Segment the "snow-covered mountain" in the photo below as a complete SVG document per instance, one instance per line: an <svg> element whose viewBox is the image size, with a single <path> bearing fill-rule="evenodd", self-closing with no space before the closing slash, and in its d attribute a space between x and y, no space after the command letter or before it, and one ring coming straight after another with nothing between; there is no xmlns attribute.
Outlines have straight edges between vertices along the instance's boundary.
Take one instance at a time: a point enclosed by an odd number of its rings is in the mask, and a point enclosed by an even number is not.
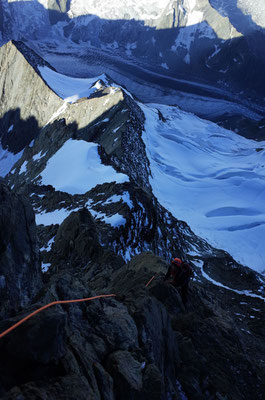
<svg viewBox="0 0 265 400"><path fill-rule="evenodd" d="M238 262L260 271L264 271L263 248L265 203L263 193L265 174L264 164L265 143L245 139L212 123L180 110L178 107L136 103L129 95L102 76L91 79L71 78L55 72L46 65L37 67L37 72L26 61L18 81L13 79L12 87L18 99L24 89L20 86L24 78L32 75L32 83L27 88L29 99L35 93L39 97L43 93L47 105L49 100L54 107L38 107L34 117L38 127L49 131L48 126L63 122L72 133L53 142L52 150L47 143L30 144L14 168L11 162L17 157L7 151L18 153L22 148L12 148L16 135L24 136L24 147L33 139L20 132L21 121L14 121L13 114L7 111L11 104L2 107L2 147L1 168L3 175L10 171L9 180L14 187L32 183L52 186L57 190L73 195L85 194L98 184L115 181L119 182L134 181L153 192L160 204L176 218L186 221L195 232L217 248L221 248L230 253ZM96 142L103 146L114 165L123 174L117 175L110 167L100 166L100 160L97 155L97 145L83 142L84 138L90 142ZM4 61L12 53L12 68L16 68L15 58L21 66L23 56L13 44L9 43L0 50ZM44 208L36 209L38 222L57 220L56 212L43 214ZM20 120L29 116L25 113L28 109L27 103L19 106L18 100L11 105L20 109ZM9 74L2 75L2 88L6 87L11 71L9 67ZM58 221L62 222L68 213L59 208ZM134 140L135 131L142 139L138 142ZM88 159L93 160L93 166L86 166ZM90 210L90 199L85 201ZM72 134L81 141L72 140ZM125 101L126 106L118 107Z"/></svg>
<svg viewBox="0 0 265 400"><path fill-rule="evenodd" d="M11 39L28 41L44 57L60 52L62 44L76 46L77 50L81 43L90 54L88 63L96 67L100 64L118 71L111 57L119 57L128 67L128 74L131 65L142 66L148 71L155 71L171 77L179 77L191 80L209 82L214 86L227 90L241 99L262 105L264 84L263 73L265 63L263 51L264 43L264 35L263 28L265 16L264 6L260 3L245 0L229 2L204 0L173 0L164 2L151 0L145 2L136 0L114 2L105 0L100 2L55 0L13 1L3 0L0 6L0 29L3 43ZM85 71L76 69L73 73L83 75Z"/></svg>
<svg viewBox="0 0 265 400"><path fill-rule="evenodd" d="M263 109L250 101L251 97L239 99L230 87L222 88L211 83L164 75L152 66L151 51L148 69L140 53L134 57L138 43L124 53L120 44L114 42L107 49L108 37L123 37L125 43L150 28L151 41L154 33L152 22L159 26L159 45L166 44L173 30L164 27L181 20L192 35L182 36L186 40L173 51L176 53L182 49L184 58L188 53L191 58L181 61L192 67L193 46L199 37L198 32L208 26L202 21L199 31L188 25L184 9L178 6L178 17L169 10L172 5L184 5L190 11L188 23L202 17L198 2L170 2L160 15L158 9L148 8L152 4L146 2L144 10L157 18L147 21L124 20L116 26L117 32L112 32L117 20L103 20L95 16L80 16L71 18L65 14L75 2L50 0L34 3L40 19L45 9L48 25L43 25L50 36L38 41L38 23L25 24L26 29L36 36L26 44L13 40L0 47L0 399L143 400L203 399L203 400L264 400L265 301L264 241L264 205L265 157ZM195 273L188 291L188 302L183 304L183 285L178 289L164 281L171 257L179 257L188 261ZM20 5L24 11L16 14L16 24L21 17L28 18L24 2L0 2L5 7ZM211 116L220 123L202 119L178 106ZM224 122L240 129L241 136L218 125ZM94 45L80 41L80 35L92 38L94 28ZM229 51L229 44L220 50L216 48L218 58L223 51ZM132 87L139 95L137 100L128 89ZM116 75L126 88L111 79ZM28 317L37 308L44 312ZM150 99L144 103L139 98ZM199 2L208 7L208 2Z"/></svg>
<svg viewBox="0 0 265 400"><path fill-rule="evenodd" d="M109 20L118 19L133 19L140 20L155 19L160 15L170 1L152 0L148 0L144 1L138 0L132 0L129 2L125 0L119 0L114 3L110 0L98 2L99 1L73 0L71 0L68 15L72 18L84 15L90 15L88 14L96 15L101 18Z"/></svg>
<svg viewBox="0 0 265 400"><path fill-rule="evenodd" d="M265 28L265 5L263 0L244 0L230 1L228 2L224 0L210 0L211 5L222 15L229 18L231 22L240 32L245 33L249 32L250 30L257 29Z"/></svg>

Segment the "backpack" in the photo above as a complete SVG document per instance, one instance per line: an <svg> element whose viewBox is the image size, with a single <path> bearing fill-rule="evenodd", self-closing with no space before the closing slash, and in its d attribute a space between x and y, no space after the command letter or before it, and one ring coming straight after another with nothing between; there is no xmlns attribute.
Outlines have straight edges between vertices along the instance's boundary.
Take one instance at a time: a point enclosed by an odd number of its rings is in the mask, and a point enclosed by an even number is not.
<svg viewBox="0 0 265 400"><path fill-rule="evenodd" d="M190 278L191 277L194 275L192 268L188 263L184 261L181 266L182 270L184 271L186 276Z"/></svg>
<svg viewBox="0 0 265 400"><path fill-rule="evenodd" d="M167 281L173 285L174 286L182 286L188 283L190 279L193 275L193 272L191 266L186 262L181 262L181 264L177 265L173 263L171 265L169 269L169 274Z"/></svg>

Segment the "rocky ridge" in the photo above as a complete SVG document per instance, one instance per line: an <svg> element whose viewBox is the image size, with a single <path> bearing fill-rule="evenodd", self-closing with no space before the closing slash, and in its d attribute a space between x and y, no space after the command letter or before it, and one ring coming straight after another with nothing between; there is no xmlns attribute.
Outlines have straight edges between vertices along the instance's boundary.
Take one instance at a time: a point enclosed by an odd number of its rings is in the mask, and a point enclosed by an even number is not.
<svg viewBox="0 0 265 400"><path fill-rule="evenodd" d="M14 191L29 196L36 213L41 247L45 264L56 263L56 234L60 225L53 222L53 215L63 212L65 219L72 211L80 213L85 208L93 214L101 231L101 243L122 256L125 260L129 260L132 255L149 250L169 260L173 254L194 251L203 249L207 252L214 253L207 243L193 235L186 222L178 221L158 203L152 193L149 181L149 164L141 137L144 120L143 113L134 100L119 87L108 87L100 83L97 90L88 98L83 98L72 104L65 102L58 112L44 126L38 119L39 133L33 143L26 147L18 162L14 165L7 178ZM72 141L93 142L98 144L98 151L103 162L115 168L117 172L126 174L131 182L119 183L112 182L100 184L84 193L70 193L43 183L43 175L51 160L63 147ZM123 219L123 224L117 227L107 221L116 216ZM75 231L69 232L68 245L71 241L75 242ZM41 222L51 214L51 222ZM26 67L24 74L28 72Z"/></svg>
<svg viewBox="0 0 265 400"><path fill-rule="evenodd" d="M236 399L262 398L264 391L264 313L265 281L263 276L239 265L226 253L210 246L192 232L185 222L177 220L159 204L153 195L148 180L149 167L141 134L144 117L134 100L123 89L98 82L96 91L88 98L79 99L75 104L65 103L59 114L47 115L43 122L35 116L39 129L35 141L26 147L23 154L7 177L11 190L1 182L1 193L7 200L1 203L2 226L6 227L10 212L7 204L18 209L10 226L7 237L1 237L0 274L0 290L8 301L10 293L16 293L17 304L1 305L0 333L39 306L53 301L82 298L100 294L115 293L117 297L72 305L56 306L43 312L0 340L0 351L3 362L0 367L0 396L4 399L126 399ZM102 162L118 173L126 174L129 179L119 183L114 181L101 183L84 193L72 193L46 183L45 173L53 158L65 145L73 143L96 145ZM190 289L189 302L185 310L177 290L163 282L169 259L176 254L187 259L193 266L195 277ZM38 224L36 237L32 211L25 194L34 208ZM41 275L38 247L41 247L42 264L49 269ZM111 217L122 216L123 223L119 225L111 223ZM63 212L63 221L53 224L57 212ZM147 289L145 285L155 274L155 278ZM25 68L21 73L28 74L28 63ZM12 267L6 268L6 258ZM22 204L27 213L20 212ZM15 285L18 275L22 279Z"/></svg>
<svg viewBox="0 0 265 400"><path fill-rule="evenodd" d="M208 246L206 242L193 235L185 223L177 220L157 202L152 193L149 181L150 172L144 144L141 138L145 117L137 103L126 91L108 82L94 82L93 87L97 88L89 97L80 99L74 103L63 102L54 92L50 91L63 105L51 117L50 110L42 120L35 120L40 132L34 141L27 146L19 160L13 167L8 177L9 185L19 193L29 195L37 217L43 253L45 262L50 262L54 257L48 255L52 250L52 246L59 224L72 212L87 208L93 215L105 233L103 241L105 246L110 247L129 261L131 255L150 250L163 257L169 259L184 246L186 253L199 253L203 251L214 255L214 250ZM51 174L48 180L45 176L52 160L59 154L66 145L94 142L97 146L97 150L103 163L109 166L118 173L127 176L130 182L117 183L104 181L95 188L70 190L55 182ZM24 63L26 67L19 72L25 80L30 67L41 82L40 89L44 83L28 63ZM37 85L28 84L28 89L34 96L34 91L39 89ZM118 226L109 221L117 218L121 221ZM54 222L58 214L64 214L58 222ZM17 57L24 57L21 53ZM12 141L13 134L9 135ZM161 112L159 118L163 118Z"/></svg>
<svg viewBox="0 0 265 400"><path fill-rule="evenodd" d="M133 399L247 399L253 396L261 400L264 392L264 317L264 297L251 297L236 290L236 279L232 279L234 289L220 288L205 279L204 270L235 267L234 275L239 277L240 286L249 284L250 270L242 274L242 269L226 256L208 258L208 267L198 267L201 261L194 259L192 264L197 277L190 287L189 302L185 311L177 290L162 281L167 265L165 261L151 253L144 253L135 257L125 266L121 258L100 245L100 232L88 211L83 211L78 220L85 226L86 237L80 234L77 240L80 250L84 239L87 250L82 254L86 259L86 265L80 264L75 247L74 257L61 253L65 262L57 271L50 272L34 300L18 316L6 317L0 323L1 331L41 305L63 299L83 298L104 293L115 293L116 297L71 305L51 307L28 321L0 341L1 357L0 394L2 399L124 399L129 397ZM60 251L67 247L67 224L63 223L57 234ZM252 273L252 289L259 286L257 275ZM10 271L9 278L17 279L17 271ZM77 227L74 214L70 214L71 224ZM155 278L148 288L144 286L155 273ZM26 290L21 286L21 295Z"/></svg>
<svg viewBox="0 0 265 400"><path fill-rule="evenodd" d="M52 115L63 105L63 101L48 87L36 71L36 67L39 63L46 64L31 51L27 53L32 55L26 58L19 49L24 50L28 48L18 43L10 42L0 48L0 66L1 70L0 85L0 91L1 95L0 104L0 131L2 147L7 148L13 153L18 153L37 136L40 128L48 122L47 115L47 108ZM28 61L33 62L34 68Z"/></svg>
<svg viewBox="0 0 265 400"><path fill-rule="evenodd" d="M262 51L264 40L264 24L250 17L257 14L258 5L252 4L243 0L235 6L234 2L228 5L221 1L205 0L199 2L186 0L172 0L162 5L156 2L145 4L135 0L128 8L125 1L113 7L112 2L105 1L103 6L97 3L89 5L85 2L65 1L53 1L16 2L4 1L0 13L0 28L2 25L2 36L4 43L10 39L35 41L34 45L42 55L46 53L42 51L42 46L48 43L45 50L56 54L58 48L58 32L67 49L68 41L78 44L84 42L92 48L99 49L102 54L110 52L127 61L143 64L148 69L162 72L166 75L197 80L203 83L208 82L236 93L239 102L242 97L242 89L245 93L245 100L252 99L252 103L258 103L262 106L262 95L264 88L262 73L264 66L264 59ZM95 66L98 59L95 53Z"/></svg>

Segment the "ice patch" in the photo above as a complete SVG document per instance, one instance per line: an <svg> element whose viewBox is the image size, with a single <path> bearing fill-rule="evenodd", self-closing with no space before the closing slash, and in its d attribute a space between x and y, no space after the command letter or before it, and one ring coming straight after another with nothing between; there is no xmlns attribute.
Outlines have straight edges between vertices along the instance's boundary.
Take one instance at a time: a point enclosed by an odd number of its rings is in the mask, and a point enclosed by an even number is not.
<svg viewBox="0 0 265 400"><path fill-rule="evenodd" d="M33 161L37 161L41 159L43 156L41 156L42 151L41 151L37 154L36 154L32 157Z"/></svg>
<svg viewBox="0 0 265 400"><path fill-rule="evenodd" d="M102 205L113 203L121 201L127 204L130 209L134 208L133 207L133 204L131 200L130 196L128 192L125 192L121 195L114 195L107 200L106 202L102 203Z"/></svg>
<svg viewBox="0 0 265 400"><path fill-rule="evenodd" d="M209 61L211 59L221 51L221 48L217 45L215 45L215 50L208 58Z"/></svg>
<svg viewBox="0 0 265 400"><path fill-rule="evenodd" d="M105 118L105 119L98 122L99 123L94 124L94 126L101 125L99 124L109 122L109 118Z"/></svg>
<svg viewBox="0 0 265 400"><path fill-rule="evenodd" d="M14 154L10 152L6 149L4 150L0 143L0 175L1 177L5 177L12 169L14 165L21 157L23 153L23 149L20 153Z"/></svg>
<svg viewBox="0 0 265 400"><path fill-rule="evenodd" d="M27 171L27 163L29 162L25 161L24 162L21 166L19 172L19 174L26 173Z"/></svg>
<svg viewBox="0 0 265 400"><path fill-rule="evenodd" d="M51 265L50 263L42 263L41 268L41 269L43 273L47 272Z"/></svg>
<svg viewBox="0 0 265 400"><path fill-rule="evenodd" d="M122 125L118 126L117 128L113 129L113 131L111 132L115 133L120 129Z"/></svg>
<svg viewBox="0 0 265 400"><path fill-rule="evenodd" d="M115 228L125 225L126 221L126 220L123 216L118 213L110 216L108 216L104 213L96 211L91 208L91 205L89 201L86 205L91 213L95 219L98 219L105 222L105 223L110 225L114 227Z"/></svg>
<svg viewBox="0 0 265 400"><path fill-rule="evenodd" d="M59 107L59 109L54 113L46 124L47 126L50 123L66 110L67 108L68 103L65 101L61 107Z"/></svg>
<svg viewBox="0 0 265 400"><path fill-rule="evenodd" d="M161 63L161 65L163 68L168 70L169 68L167 64L165 63Z"/></svg>
<svg viewBox="0 0 265 400"><path fill-rule="evenodd" d="M132 54L132 50L137 48L137 46L136 42L134 43L127 43L126 46L126 52L127 56L131 56Z"/></svg>
<svg viewBox="0 0 265 400"><path fill-rule="evenodd" d="M104 219L105 223L112 225L114 227L119 227L126 224L126 219L121 215L117 213L111 216L105 216Z"/></svg>
<svg viewBox="0 0 265 400"><path fill-rule="evenodd" d="M73 212L78 210L78 208L72 210L68 210L63 208L61 209L46 213L44 212L37 213L36 211L35 217L37 226L38 225L42 225L46 226L59 224L60 225L64 220L66 218Z"/></svg>
<svg viewBox="0 0 265 400"><path fill-rule="evenodd" d="M166 5L164 1L160 0L154 0L136 1L134 0L129 2L126 0L116 0L114 4L113 1L106 1L102 2L98 1L76 0L72 0L71 3L70 10L68 14L71 18L83 15L95 15L103 19L112 20L133 19L142 21L148 19L146 20L154 19L158 18L164 9Z"/></svg>
<svg viewBox="0 0 265 400"><path fill-rule="evenodd" d="M49 252L51 249L53 242L54 244L55 236L49 240L46 246L42 247L40 250L40 251L44 251Z"/></svg>
<svg viewBox="0 0 265 400"><path fill-rule="evenodd" d="M190 64L190 55L188 52L184 58L184 60L186 64Z"/></svg>
<svg viewBox="0 0 265 400"><path fill-rule="evenodd" d="M192 12L188 14L188 18L187 21L186 26L191 26L196 25L201 23L203 19L203 13L201 11L197 11L193 10Z"/></svg>

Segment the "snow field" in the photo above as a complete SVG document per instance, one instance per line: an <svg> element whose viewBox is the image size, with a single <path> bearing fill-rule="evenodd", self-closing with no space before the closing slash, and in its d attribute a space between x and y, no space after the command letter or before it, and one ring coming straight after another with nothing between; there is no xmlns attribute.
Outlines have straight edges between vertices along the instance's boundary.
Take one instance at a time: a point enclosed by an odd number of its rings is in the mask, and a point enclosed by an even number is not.
<svg viewBox="0 0 265 400"><path fill-rule="evenodd" d="M110 166L106 166L102 164L98 152L98 145L94 143L89 143L82 140L68 140L48 162L46 167L41 174L42 178L42 183L45 185L52 185L56 190L60 190L72 194L82 194L87 192L98 184L102 184L106 182L113 182L122 183L129 180L127 175L118 173Z"/></svg>
<svg viewBox="0 0 265 400"><path fill-rule="evenodd" d="M104 19L129 19L133 18L137 20L142 20L146 19L155 18L162 12L167 5L167 1L163 0L130 0L129 2L126 0L116 0L115 3L111 0L106 0L102 2L97 1L77 0L72 0L70 10L68 14L71 18L86 14L91 14L96 15Z"/></svg>
<svg viewBox="0 0 265 400"><path fill-rule="evenodd" d="M72 194L84 194L98 184L102 184L106 182L111 182L122 183L129 180L128 176L117 172L111 167L102 164L98 152L98 145L94 143L90 143L83 141L68 140L61 148L48 162L41 175L43 184L48 185L52 185L56 190L60 190ZM78 211L78 208L74 209L69 209L61 208L47 213L36 210L36 225L45 225L60 224L74 211ZM109 215L99 212L94 211L89 201L86 205L89 210L96 219L100 219L116 228L126 223L125 218L119 214ZM123 195L117 196L112 196L105 204L121 200L127 203L129 207L133 207L128 193L126 191Z"/></svg>
<svg viewBox="0 0 265 400"><path fill-rule="evenodd" d="M151 167L152 175L150 181L155 195L161 204L171 212L176 218L186 221L197 235L201 236L214 246L228 251L237 261L261 272L265 269L264 239L265 235L265 150L257 152L256 147L265 147L265 142L258 142L248 140L222 128L213 123L202 120L194 115L183 112L176 108L158 105L140 105L145 114L146 119L145 130L143 137ZM165 124L159 120L157 108L167 120Z"/></svg>
<svg viewBox="0 0 265 400"><path fill-rule="evenodd" d="M101 75L97 77L93 78L75 78L64 75L59 73L52 70L46 66L42 67L38 67L42 77L49 86L56 94L67 102L72 103L83 97L88 97L100 88L99 84L96 81L101 80L107 84L105 75Z"/></svg>

